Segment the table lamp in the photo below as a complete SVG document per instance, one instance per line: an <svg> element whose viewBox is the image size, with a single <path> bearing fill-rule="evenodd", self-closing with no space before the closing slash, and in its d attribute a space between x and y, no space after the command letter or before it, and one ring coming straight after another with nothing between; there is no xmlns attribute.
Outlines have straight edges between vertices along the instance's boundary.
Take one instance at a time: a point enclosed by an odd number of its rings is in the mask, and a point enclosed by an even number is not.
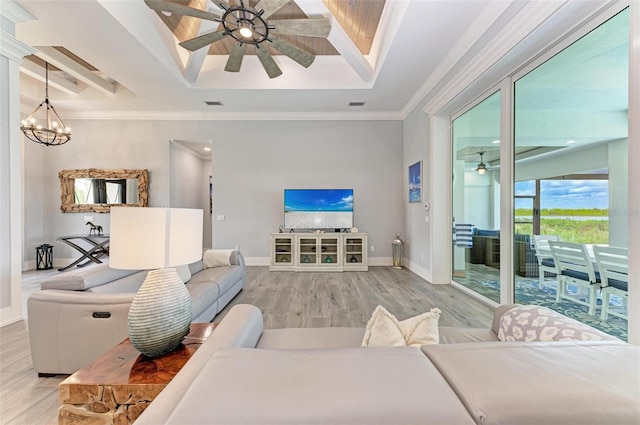
<svg viewBox="0 0 640 425"><path fill-rule="evenodd" d="M127 207L110 207L110 267L117 269L142 270L150 270L146 278L134 298L129 311L127 323L128 334L132 345L144 355L152 357L166 353L177 347L189 330L192 317L192 305L189 293L174 267L188 264L202 258L203 212L197 209Z"/></svg>

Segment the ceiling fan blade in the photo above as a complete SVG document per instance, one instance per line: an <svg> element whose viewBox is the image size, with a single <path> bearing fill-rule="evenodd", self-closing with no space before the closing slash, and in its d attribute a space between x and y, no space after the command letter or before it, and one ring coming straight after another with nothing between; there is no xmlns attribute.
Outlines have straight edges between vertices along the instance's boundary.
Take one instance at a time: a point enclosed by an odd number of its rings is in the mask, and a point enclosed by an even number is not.
<svg viewBox="0 0 640 425"><path fill-rule="evenodd" d="M276 28L268 30L270 33L287 35L291 35L315 37L326 37L329 35L331 28L331 23L329 18L321 18L317 19L301 19L279 20L272 20L268 22Z"/></svg>
<svg viewBox="0 0 640 425"><path fill-rule="evenodd" d="M264 10L262 17L266 19L290 1L291 0L260 0L255 7L256 11Z"/></svg>
<svg viewBox="0 0 640 425"><path fill-rule="evenodd" d="M224 70L228 72L239 72L241 67L242 62L246 45L242 43L236 43L229 57Z"/></svg>
<svg viewBox="0 0 640 425"><path fill-rule="evenodd" d="M272 46L277 50L290 58L304 67L307 68L314 62L315 56L297 47L276 38L272 38L270 41Z"/></svg>
<svg viewBox="0 0 640 425"><path fill-rule="evenodd" d="M221 0L210 0L225 12L230 7L225 1Z"/></svg>
<svg viewBox="0 0 640 425"><path fill-rule="evenodd" d="M176 3L172 3L160 0L145 0L145 2L149 8L156 11L173 13L184 16L190 16L212 21L220 21L220 16L206 11L185 6Z"/></svg>
<svg viewBox="0 0 640 425"><path fill-rule="evenodd" d="M224 30L221 31L213 32L205 34L201 36L181 42L179 45L184 48L191 51L195 51L205 46L219 41L228 35Z"/></svg>
<svg viewBox="0 0 640 425"><path fill-rule="evenodd" d="M268 75L270 79L280 76L282 73L281 69L278 66L271 55L264 47L260 47L260 45L256 45L256 54Z"/></svg>

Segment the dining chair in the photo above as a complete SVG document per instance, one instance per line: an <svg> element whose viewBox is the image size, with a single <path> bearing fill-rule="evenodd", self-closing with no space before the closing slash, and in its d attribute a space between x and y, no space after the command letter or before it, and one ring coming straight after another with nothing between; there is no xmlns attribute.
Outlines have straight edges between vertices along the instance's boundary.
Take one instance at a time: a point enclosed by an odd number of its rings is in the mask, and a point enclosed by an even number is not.
<svg viewBox="0 0 640 425"><path fill-rule="evenodd" d="M596 293L599 288L600 280L599 274L595 272L593 263L584 244L555 241L550 241L549 243L558 274L558 290L556 296L556 302L560 302L562 298L579 304L588 306L590 315L594 315L596 307ZM587 289L588 300L584 301L567 293L567 288L568 284L572 284Z"/></svg>
<svg viewBox="0 0 640 425"><path fill-rule="evenodd" d="M597 266L601 277L602 297L601 320L607 320L609 314L629 320L627 314L611 310L609 304L611 295L622 297L623 306L627 311L628 293L628 249L623 247L599 246L593 246Z"/></svg>
<svg viewBox="0 0 640 425"><path fill-rule="evenodd" d="M558 273L551 251L549 243L551 241L559 241L559 236L555 235L533 235L533 244L534 250L538 264L539 272L539 287L542 288L544 282L545 272L557 275Z"/></svg>

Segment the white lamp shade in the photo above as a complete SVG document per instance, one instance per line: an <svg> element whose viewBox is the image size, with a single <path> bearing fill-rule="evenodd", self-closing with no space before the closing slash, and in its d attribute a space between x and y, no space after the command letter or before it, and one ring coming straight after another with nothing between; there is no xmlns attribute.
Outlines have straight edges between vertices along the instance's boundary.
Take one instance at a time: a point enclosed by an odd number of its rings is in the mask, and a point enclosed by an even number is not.
<svg viewBox="0 0 640 425"><path fill-rule="evenodd" d="M202 258L203 211L198 209L158 208L135 207L110 207L110 234L109 263L112 268L119 269L144 270L178 266L191 263Z"/></svg>

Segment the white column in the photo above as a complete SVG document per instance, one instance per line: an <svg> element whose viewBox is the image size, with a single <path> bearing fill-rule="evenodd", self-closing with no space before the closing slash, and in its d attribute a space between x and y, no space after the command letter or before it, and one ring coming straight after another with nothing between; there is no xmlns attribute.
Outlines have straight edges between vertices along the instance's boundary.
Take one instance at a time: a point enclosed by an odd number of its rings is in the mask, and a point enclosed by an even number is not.
<svg viewBox="0 0 640 425"><path fill-rule="evenodd" d="M21 281L22 261L22 150L23 142L20 130L20 65L23 57L35 51L15 38L15 23L24 22L34 18L11 1L0 1L0 69L0 327L22 319Z"/></svg>

